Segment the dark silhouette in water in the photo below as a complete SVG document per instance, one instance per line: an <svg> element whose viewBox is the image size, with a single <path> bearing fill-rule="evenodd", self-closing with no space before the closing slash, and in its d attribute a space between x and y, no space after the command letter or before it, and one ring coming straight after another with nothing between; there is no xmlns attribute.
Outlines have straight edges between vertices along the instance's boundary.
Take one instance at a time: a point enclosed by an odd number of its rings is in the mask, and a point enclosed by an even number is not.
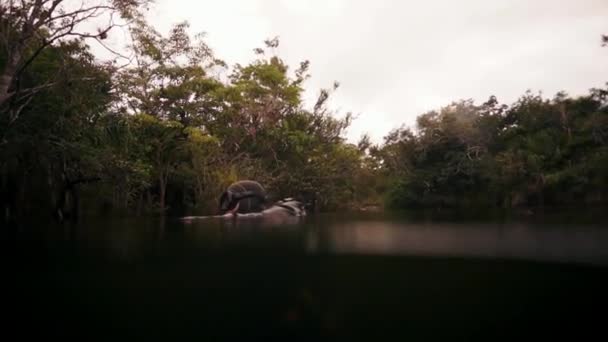
<svg viewBox="0 0 608 342"><path fill-rule="evenodd" d="M260 183L249 180L241 180L230 185L222 194L220 198L220 204L219 208L221 214L232 213L238 213L243 214L260 212L266 208L267 196L266 191Z"/></svg>
<svg viewBox="0 0 608 342"><path fill-rule="evenodd" d="M221 195L220 202L220 212L223 214L261 214L265 216L305 216L305 209L302 203L292 198L286 198L268 206L266 192L263 186L257 182L249 180L243 180L231 184L225 192Z"/></svg>
<svg viewBox="0 0 608 342"><path fill-rule="evenodd" d="M298 218L306 215L305 205L301 202L293 198L286 198L278 201L269 206L268 202L266 192L263 186L257 182L248 180L242 180L232 184L222 193L219 203L220 216L193 216L183 217L182 220L189 221L196 219L219 217L239 219L252 218L261 218L269 223L275 224L292 222L294 218Z"/></svg>

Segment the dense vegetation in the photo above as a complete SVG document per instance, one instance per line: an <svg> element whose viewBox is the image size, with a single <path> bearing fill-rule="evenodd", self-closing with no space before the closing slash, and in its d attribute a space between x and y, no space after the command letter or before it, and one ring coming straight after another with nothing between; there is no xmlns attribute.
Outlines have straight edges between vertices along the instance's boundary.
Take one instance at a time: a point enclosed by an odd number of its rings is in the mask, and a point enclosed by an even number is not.
<svg viewBox="0 0 608 342"><path fill-rule="evenodd" d="M550 99L528 92L510 107L498 103L494 97L482 105L476 105L471 101L461 101L418 117L416 134L407 129L396 130L387 136L384 146L376 152L384 163L384 173L393 178L395 186L389 190L389 202L394 207L496 207L511 208L520 206L573 205L602 204L608 200L608 123L607 91L593 89L589 95L573 99L561 93Z"/></svg>
<svg viewBox="0 0 608 342"><path fill-rule="evenodd" d="M57 26L70 26L70 21L86 20L86 14L56 9L54 14L49 14L56 3L59 9L63 1L24 1L2 8L3 41L0 69L10 85L4 89L0 125L0 169L3 206L7 217L18 217L35 213L47 218L51 213L59 218L79 213L153 213L216 212L219 193L232 182L247 177L265 184L273 197L298 196L322 209L331 209L347 205L357 199L350 180L359 176L362 151L344 141L343 134L352 117L336 118L326 105L330 93L338 87L321 90L317 102L309 109L303 105L302 96L309 65L306 60L293 71L273 52L280 42L276 39L267 40L263 49L255 49L258 58L250 63L229 68L216 57L200 36L190 37L187 23L176 24L167 35L159 34L137 14L143 4L133 1L110 2L116 7L99 10L122 15L132 39L127 55L133 56L128 65L98 63L91 54L86 39L102 41L109 26L95 35L78 32L72 26L56 34ZM68 22L49 20L54 16L64 16ZM132 6L125 14L123 6Z"/></svg>
<svg viewBox="0 0 608 342"><path fill-rule="evenodd" d="M61 0L2 1L0 7L0 198L5 221L30 216L65 218L85 214L215 213L218 194L233 181L246 178L258 180L267 187L273 197L296 196L324 211L383 203L394 208L429 207L507 207L558 204L606 203L608 180L608 91L595 89L586 96L574 99L560 93L550 100L529 92L510 107L498 103L494 97L480 106L464 100L419 117L416 131L405 128L392 131L381 145L373 145L366 136L356 145L347 143L343 135L352 120L350 115L338 118L327 105L328 98L339 85L320 90L317 102L308 109L302 97L310 63L305 60L293 71L274 52L280 42L276 39L266 40L264 48L254 49L258 57L247 65L228 66L206 45L201 35L191 36L186 22L178 24L165 36L143 21L141 11L147 4L144 0L113 0L72 10ZM129 64L101 63L94 58L87 43L92 39L102 43L115 24L112 20L93 34L78 30L79 25L103 14L120 20L131 37Z"/></svg>

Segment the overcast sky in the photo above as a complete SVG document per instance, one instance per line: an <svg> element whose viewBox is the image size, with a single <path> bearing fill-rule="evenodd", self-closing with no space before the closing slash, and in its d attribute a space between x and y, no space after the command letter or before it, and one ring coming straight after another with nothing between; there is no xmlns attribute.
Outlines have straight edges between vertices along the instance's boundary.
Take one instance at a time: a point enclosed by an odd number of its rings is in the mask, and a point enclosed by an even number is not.
<svg viewBox="0 0 608 342"><path fill-rule="evenodd" d="M307 84L307 98L310 102L322 87L329 87L335 79L342 85L334 95L332 105L340 115L350 111L359 115L348 133L349 140L356 141L363 132L368 132L378 143L388 131L403 124L414 125L416 116L429 110L439 108L457 99L470 98L480 102L495 94L501 102L511 103L527 89L541 91L549 97L562 89L573 95L584 94L590 87L601 87L608 79L608 48L601 48L600 35L608 32L608 0L458 0L393 1L385 0L158 0L149 13L149 21L165 34L173 23L188 20L193 33L203 31L207 33L207 41L219 57L231 64L246 63L254 58L253 48L262 46L265 38L280 36L279 55L294 68L304 59L311 60L311 78Z"/></svg>

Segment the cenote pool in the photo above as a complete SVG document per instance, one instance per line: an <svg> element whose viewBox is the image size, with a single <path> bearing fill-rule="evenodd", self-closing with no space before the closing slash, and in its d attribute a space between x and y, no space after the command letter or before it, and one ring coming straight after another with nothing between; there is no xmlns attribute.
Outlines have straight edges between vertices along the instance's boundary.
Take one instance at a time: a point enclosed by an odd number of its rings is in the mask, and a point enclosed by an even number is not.
<svg viewBox="0 0 608 342"><path fill-rule="evenodd" d="M330 215L310 216L299 222L268 223L251 220L237 223L220 219L166 220L129 219L83 222L77 225L25 225L5 239L5 299L4 335L86 340L188 340L284 340L413 340L545 340L565 336L584 341L605 332L608 283L608 228L601 224L573 222L566 220L462 221L418 219L380 213L351 216Z"/></svg>

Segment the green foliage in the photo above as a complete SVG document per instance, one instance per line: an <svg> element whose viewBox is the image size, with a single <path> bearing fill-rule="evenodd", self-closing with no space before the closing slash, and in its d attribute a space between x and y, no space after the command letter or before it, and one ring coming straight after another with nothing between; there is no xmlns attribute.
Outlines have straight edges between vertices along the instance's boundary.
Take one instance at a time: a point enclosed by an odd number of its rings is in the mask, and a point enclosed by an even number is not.
<svg viewBox="0 0 608 342"><path fill-rule="evenodd" d="M0 202L5 218L53 214L62 219L68 215L120 213L131 214L159 213L164 214L215 213L218 196L226 186L239 179L256 179L268 189L272 198L297 197L321 211L381 205L384 196L392 208L533 205L580 203L605 203L608 183L608 90L593 89L587 97L571 98L561 92L551 100L528 92L509 108L492 97L480 106L467 99L419 116L416 130L401 128L387 134L383 145L374 145L366 135L356 144L348 144L343 137L353 118L350 114L340 117L326 105L339 84L320 90L317 100L310 108L302 100L310 63L304 60L294 71L276 54L279 38L266 40L264 48L255 49L256 60L230 68L213 54L202 34L190 36L188 23L178 23L165 36L146 24L138 10L148 1L122 0L109 2L108 13L118 13L130 24L132 64L120 68L96 61L82 38L104 39L108 30L84 36L72 27L64 33L54 22L39 21L53 10L48 2L22 1L13 8L0 7L0 140ZM86 22L91 10L64 13L69 20Z"/></svg>
<svg viewBox="0 0 608 342"><path fill-rule="evenodd" d="M399 130L389 135L379 152L384 162L382 171L391 176L394 184L388 196L390 206L396 208L427 207L458 207L467 206L484 207L503 206L566 205L604 202L608 184L604 175L607 166L605 157L606 145L605 135L608 112L603 91L593 90L589 96L570 98L561 92L551 100L528 92L510 107L499 105L494 97L479 107L471 101L462 101L418 117L418 131L414 134L407 130Z"/></svg>
<svg viewBox="0 0 608 342"><path fill-rule="evenodd" d="M28 88L53 83L34 96L22 110L18 121L9 122L10 115L2 115L2 135L6 143L0 145L3 200L13 214L24 215L40 204L63 217L81 211L87 214L114 213L164 213L175 214L216 212L218 195L232 182L246 178L258 180L267 187L274 198L295 196L322 209L346 208L364 202L374 195L373 187L375 172L368 163L369 141L363 148L347 144L342 137L351 120L350 114L339 119L325 106L332 90L321 90L315 106L308 110L302 101L303 83L308 77L309 62L305 61L293 72L274 52L280 43L277 38L266 41L266 49L256 49L259 58L246 65L236 65L225 78L216 76L226 72L227 66L213 54L201 35L190 38L187 23L176 24L165 37L138 18L131 25L133 64L120 69L96 63L83 41L61 41L43 50L29 66L21 81ZM361 188L352 183L356 180L371 186Z"/></svg>

